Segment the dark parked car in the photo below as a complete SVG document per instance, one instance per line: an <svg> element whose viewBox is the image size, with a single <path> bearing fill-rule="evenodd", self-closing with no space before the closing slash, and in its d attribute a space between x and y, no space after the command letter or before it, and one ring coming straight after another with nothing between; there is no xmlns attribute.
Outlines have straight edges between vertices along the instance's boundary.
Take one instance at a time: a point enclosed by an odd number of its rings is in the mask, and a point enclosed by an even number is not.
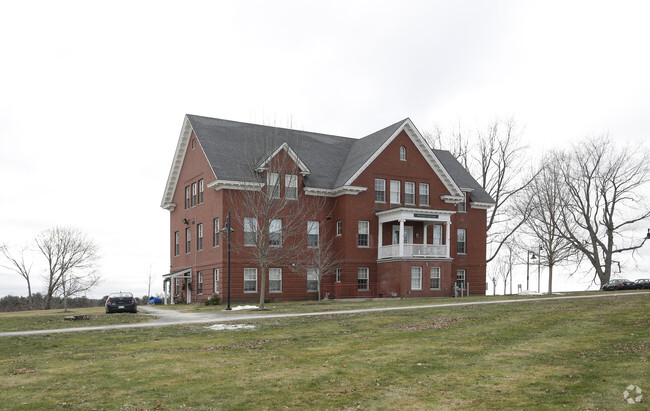
<svg viewBox="0 0 650 411"><path fill-rule="evenodd" d="M125 312L137 313L137 304L135 299L132 293L128 292L119 292L110 294L107 299L105 305L106 313Z"/></svg>
<svg viewBox="0 0 650 411"><path fill-rule="evenodd" d="M626 290L635 288L635 283L625 279L616 279L610 281L602 286L602 290L608 291L617 290Z"/></svg>
<svg viewBox="0 0 650 411"><path fill-rule="evenodd" d="M646 278L647 279L639 279L634 282L635 286L635 289L650 289L650 279Z"/></svg>

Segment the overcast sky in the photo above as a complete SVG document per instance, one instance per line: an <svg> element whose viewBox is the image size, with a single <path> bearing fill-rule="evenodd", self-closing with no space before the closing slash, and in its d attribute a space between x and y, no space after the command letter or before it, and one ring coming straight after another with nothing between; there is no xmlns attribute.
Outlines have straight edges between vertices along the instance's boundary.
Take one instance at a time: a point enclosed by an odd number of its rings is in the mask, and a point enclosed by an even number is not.
<svg viewBox="0 0 650 411"><path fill-rule="evenodd" d="M145 296L149 270L157 275L154 292L162 291L161 275L169 271L169 213L159 207L185 113L242 121L272 124L350 137L362 137L409 116L422 133L437 124L445 129L459 122L469 127L483 127L490 119L514 117L524 130L523 138L536 154L589 136L607 133L616 140L639 142L650 137L650 2L646 1L326 1L177 1L10 1L0 3L0 241L15 247L31 241L38 232L56 225L75 226L86 232L101 246L103 283L90 294L98 297L121 288ZM0 268L0 295L26 295L25 280ZM648 275L650 255L645 249L625 273L630 279ZM561 289L586 289L589 279L554 280ZM520 267L514 283L525 283L525 267ZM35 290L42 290L35 264Z"/></svg>

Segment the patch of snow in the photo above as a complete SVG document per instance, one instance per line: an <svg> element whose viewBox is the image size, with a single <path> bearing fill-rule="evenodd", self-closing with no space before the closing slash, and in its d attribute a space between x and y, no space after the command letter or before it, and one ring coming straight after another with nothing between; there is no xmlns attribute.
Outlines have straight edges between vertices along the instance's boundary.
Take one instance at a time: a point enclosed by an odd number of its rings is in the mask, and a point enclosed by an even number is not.
<svg viewBox="0 0 650 411"><path fill-rule="evenodd" d="M217 324L210 326L205 327L207 328L216 331L229 330L250 329L254 329L255 327L254 325L240 324Z"/></svg>
<svg viewBox="0 0 650 411"><path fill-rule="evenodd" d="M232 307L231 310L234 311L250 309L256 309L259 307L252 305L246 305L242 306Z"/></svg>

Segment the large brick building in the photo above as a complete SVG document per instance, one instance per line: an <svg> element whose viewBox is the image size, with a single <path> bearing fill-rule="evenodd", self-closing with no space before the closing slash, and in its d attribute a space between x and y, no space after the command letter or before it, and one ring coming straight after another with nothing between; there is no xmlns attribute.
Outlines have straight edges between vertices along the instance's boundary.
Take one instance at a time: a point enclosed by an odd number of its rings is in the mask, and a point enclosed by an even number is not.
<svg viewBox="0 0 650 411"><path fill-rule="evenodd" d="M322 278L321 291L328 298L449 296L453 294L454 282L473 295L486 294L486 212L495 202L448 151L431 149L409 118L364 137L357 139L188 115L184 120L161 206L170 212L170 273L164 275L165 290L172 301L200 302L216 293L223 295L227 292L226 271L227 263L226 242L222 232L229 210L247 213L231 194L243 190L258 190L277 185L279 197L290 197L299 204L320 199L327 205L320 216L304 223L304 248L316 245L309 237L332 241L341 262L333 274ZM257 265L242 252L247 229L243 224L232 221L231 243L237 246L231 254L231 296L234 301L255 301L259 299L260 275ZM265 280L265 296L272 300L315 299L316 294L309 277L289 264L270 269ZM289 155L293 169L273 170L270 166L274 156ZM252 174L243 172L251 164L259 165Z"/></svg>

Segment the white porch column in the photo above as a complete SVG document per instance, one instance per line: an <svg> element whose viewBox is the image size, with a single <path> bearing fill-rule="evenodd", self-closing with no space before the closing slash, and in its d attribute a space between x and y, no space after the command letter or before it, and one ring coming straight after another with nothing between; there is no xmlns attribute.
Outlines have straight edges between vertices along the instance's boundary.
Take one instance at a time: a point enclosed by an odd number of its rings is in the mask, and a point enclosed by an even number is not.
<svg viewBox="0 0 650 411"><path fill-rule="evenodd" d="M451 221L447 221L446 224L446 257L449 258L450 258L450 237L451 225Z"/></svg>
<svg viewBox="0 0 650 411"><path fill-rule="evenodd" d="M377 239L378 237L378 259L382 258L383 235L383 223L380 222L379 225L379 229Z"/></svg>
<svg viewBox="0 0 650 411"><path fill-rule="evenodd" d="M423 245L426 246L427 244L427 230L429 225L425 223L423 225L424 229L423 238Z"/></svg>
<svg viewBox="0 0 650 411"><path fill-rule="evenodd" d="M400 226L399 230L399 257L403 257L404 255L404 227L405 219L399 219Z"/></svg>

